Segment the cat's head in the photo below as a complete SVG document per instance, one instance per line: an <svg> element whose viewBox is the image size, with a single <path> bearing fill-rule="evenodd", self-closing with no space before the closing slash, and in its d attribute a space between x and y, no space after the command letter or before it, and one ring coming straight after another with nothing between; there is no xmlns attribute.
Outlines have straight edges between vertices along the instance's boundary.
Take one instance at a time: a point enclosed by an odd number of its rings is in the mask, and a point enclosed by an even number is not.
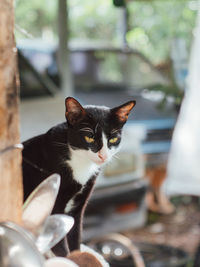
<svg viewBox="0 0 200 267"><path fill-rule="evenodd" d="M110 108L102 106L83 106L75 99L71 97L67 97L65 101L66 111L65 115L68 123L68 141L71 148L75 151L81 156L89 158L93 162L99 165L101 165L110 160L114 154L118 151L121 139L121 135L122 129L128 118L130 112L137 102L133 101L130 101L120 106L114 108Z"/></svg>

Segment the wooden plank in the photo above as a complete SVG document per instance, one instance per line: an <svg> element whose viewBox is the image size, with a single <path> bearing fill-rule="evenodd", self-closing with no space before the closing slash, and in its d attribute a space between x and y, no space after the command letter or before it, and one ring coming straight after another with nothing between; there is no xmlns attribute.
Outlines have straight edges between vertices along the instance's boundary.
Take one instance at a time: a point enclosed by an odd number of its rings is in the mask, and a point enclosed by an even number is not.
<svg viewBox="0 0 200 267"><path fill-rule="evenodd" d="M5 221L7 220L19 223L21 219L22 201L23 197L22 186L21 159L21 151L17 149L13 149L7 150L2 153L4 149L20 142L19 133L18 93L17 84L18 78L17 73L16 54L17 52L14 37L14 13L13 0L1 0L0 3L0 152L1 150L0 157L0 221Z"/></svg>

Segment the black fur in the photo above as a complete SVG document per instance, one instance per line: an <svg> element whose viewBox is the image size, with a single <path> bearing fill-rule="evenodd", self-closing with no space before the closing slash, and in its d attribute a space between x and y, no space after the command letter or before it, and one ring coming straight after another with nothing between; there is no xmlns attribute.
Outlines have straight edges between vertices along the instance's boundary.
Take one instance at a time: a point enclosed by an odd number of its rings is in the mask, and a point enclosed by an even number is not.
<svg viewBox="0 0 200 267"><path fill-rule="evenodd" d="M98 173L93 174L85 185L82 185L75 180L73 176L73 171L70 166L65 161L70 159L71 156L69 146L75 149L90 149L96 153L101 149L103 144L102 139L102 131L105 133L108 139L118 136L118 141L114 144L108 144L109 146L113 145L118 146L120 142L121 131L126 119L122 119L117 112L121 107L113 109L104 109L96 107L82 107L74 98L66 98L66 115L67 121L52 128L46 133L35 137L24 142L23 159L23 171L24 193L24 198L26 199L30 193L34 190L36 186L44 180L49 174L57 173L61 175L61 184L57 199L52 213L63 213L67 203L73 196L76 204L68 214L74 217L75 221L75 225L67 236L67 242L60 244L55 249L56 255L66 255L67 249L71 250L79 249L80 239L81 222L86 205L93 188ZM86 135L95 139L94 143L89 144L87 143L84 138ZM133 104L133 105L126 114L127 115L135 104L135 102L128 102ZM90 132L87 131L86 127L90 128Z"/></svg>

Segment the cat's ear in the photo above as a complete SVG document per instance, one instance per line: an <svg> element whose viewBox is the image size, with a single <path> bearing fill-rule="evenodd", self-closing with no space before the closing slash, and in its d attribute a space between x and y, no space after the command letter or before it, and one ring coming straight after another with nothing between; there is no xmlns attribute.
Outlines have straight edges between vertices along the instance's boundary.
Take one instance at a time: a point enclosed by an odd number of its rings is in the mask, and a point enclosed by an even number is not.
<svg viewBox="0 0 200 267"><path fill-rule="evenodd" d="M115 115L117 118L119 122L124 123L127 121L128 117L129 114L132 109L136 104L136 101L132 100L134 101L130 101L118 107L112 109L112 111Z"/></svg>
<svg viewBox="0 0 200 267"><path fill-rule="evenodd" d="M66 109L65 114L67 121L72 125L76 124L77 123L86 115L86 111L85 110L77 100L72 97L69 97L65 99L65 105Z"/></svg>

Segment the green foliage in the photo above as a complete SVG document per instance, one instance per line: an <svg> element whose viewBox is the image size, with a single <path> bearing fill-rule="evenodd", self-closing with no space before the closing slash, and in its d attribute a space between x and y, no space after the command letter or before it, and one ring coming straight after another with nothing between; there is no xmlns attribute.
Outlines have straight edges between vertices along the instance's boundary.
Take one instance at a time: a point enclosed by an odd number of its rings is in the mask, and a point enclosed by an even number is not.
<svg viewBox="0 0 200 267"><path fill-rule="evenodd" d="M195 22L196 12L191 9L191 2L195 1L182 0L160 1L147 1L142 3L140 2L131 2L129 5L129 25L130 29L127 35L127 38L130 45L138 49L148 56L151 60L155 62L164 61L168 58L170 51L171 40L176 37L180 37L185 39L189 49L192 38L192 32Z"/></svg>
<svg viewBox="0 0 200 267"><path fill-rule="evenodd" d="M119 18L119 12L113 5L111 0L92 1L88 0L80 1L82 0L68 0L69 12L70 26L71 38L81 39L99 40L103 41L107 40L111 41L115 41L117 37L117 22Z"/></svg>
<svg viewBox="0 0 200 267"><path fill-rule="evenodd" d="M155 63L166 60L169 56L170 46L171 40L175 37L181 37L185 39L189 49L192 38L192 32L195 22L197 0L157 0L155 1L128 1L129 19L129 30L127 34L127 39L130 46L138 49L143 53L151 60ZM122 38L120 31L121 19L122 15L121 8L114 7L113 0L101 0L97 1L85 0L68 0L70 29L70 39L93 40L108 41L112 44L121 44ZM51 32L55 39L57 36L57 1L53 0L16 0L16 22L20 27L25 29L35 37L45 36L45 32ZM17 34L18 38L23 36Z"/></svg>
<svg viewBox="0 0 200 267"><path fill-rule="evenodd" d="M17 25L24 29L28 32L35 37L41 37L43 30L44 32L47 28L48 30L55 34L57 30L56 29L56 22L55 24L57 13L56 15L57 5L57 1L53 0L28 0L30 1L22 0L16 0L15 5L16 6L15 11L15 15L16 19L15 20ZM16 32L17 38L23 38L25 37L18 32Z"/></svg>

